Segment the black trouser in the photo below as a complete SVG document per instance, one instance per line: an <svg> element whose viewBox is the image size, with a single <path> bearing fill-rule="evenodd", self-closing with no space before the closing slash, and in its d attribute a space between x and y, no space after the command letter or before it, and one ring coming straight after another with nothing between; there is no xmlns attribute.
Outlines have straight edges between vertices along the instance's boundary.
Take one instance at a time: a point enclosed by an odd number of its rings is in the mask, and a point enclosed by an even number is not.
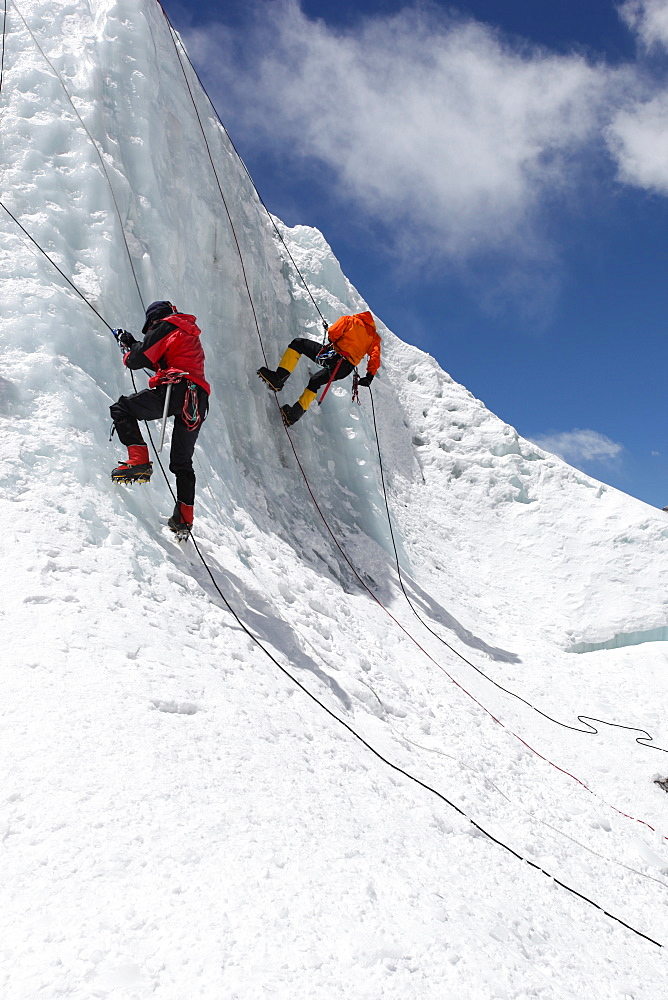
<svg viewBox="0 0 668 1000"><path fill-rule="evenodd" d="M172 385L168 415L175 417L172 437L169 468L176 476L177 500L189 506L194 504L196 476L193 469L192 458L201 425L190 431L181 416L187 387L186 379ZM138 420L151 421L162 417L167 386L160 386L154 389L147 389L129 396L123 396L109 408L120 442L125 445L145 445L139 427ZM208 411L208 393L201 387L197 386L199 411L204 420Z"/></svg>
<svg viewBox="0 0 668 1000"><path fill-rule="evenodd" d="M322 386L327 384L336 365L341 362L333 381L337 381L346 377L353 371L355 366L346 359L339 355L335 355L332 362L310 377L307 388L316 394ZM288 347L314 361L317 355L324 345L307 338L295 338Z"/></svg>

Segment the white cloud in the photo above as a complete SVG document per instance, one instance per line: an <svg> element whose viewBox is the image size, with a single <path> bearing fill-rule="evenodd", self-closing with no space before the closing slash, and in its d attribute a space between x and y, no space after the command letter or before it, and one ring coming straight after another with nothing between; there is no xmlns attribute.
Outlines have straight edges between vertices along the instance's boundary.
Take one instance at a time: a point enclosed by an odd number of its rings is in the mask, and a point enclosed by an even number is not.
<svg viewBox="0 0 668 1000"><path fill-rule="evenodd" d="M620 7L620 14L627 23L638 35L645 46L649 48L658 45L668 47L668 0L628 0Z"/></svg>
<svg viewBox="0 0 668 1000"><path fill-rule="evenodd" d="M643 80L645 94L630 100L626 107L617 110L612 116L606 136L611 153L618 163L618 178L625 183L664 195L668 194L668 91L649 76ZM620 14L647 49L668 48L668 0L628 0L620 7Z"/></svg>
<svg viewBox="0 0 668 1000"><path fill-rule="evenodd" d="M441 9L427 5L406 9L391 17L367 18L347 32L308 18L295 0L263 1L257 9L262 16L236 33L227 29L200 31L188 35L188 46L211 66L235 133L279 149L288 170L296 158L310 158L322 164L338 184L338 190L372 217L390 218L394 227L408 221L412 236L427 241L431 251L464 260L480 251L511 246L517 255L539 258L544 251L540 222L540 206L572 183L579 152L594 139L599 142L607 104L624 74L591 64L579 55L554 55L536 47L511 45L488 26L444 15ZM226 59L215 55L225 45Z"/></svg>
<svg viewBox="0 0 668 1000"><path fill-rule="evenodd" d="M572 431L557 433L531 438L534 443L544 450L557 455L566 461L577 466L584 463L595 462L610 464L620 457L624 447L604 435L593 430L576 428Z"/></svg>
<svg viewBox="0 0 668 1000"><path fill-rule="evenodd" d="M618 163L620 179L626 183L662 194L668 194L668 90L647 101L640 102L626 110L619 112L608 129L608 139L610 147Z"/></svg>
<svg viewBox="0 0 668 1000"><path fill-rule="evenodd" d="M298 0L249 0L247 21L233 29L214 23L185 35L190 49L207 71L207 78L235 138L270 151L284 171L321 171L329 198L345 201L348 215L383 225L404 260L467 263L501 251L505 262L503 288L527 303L527 311L549 312L550 290L560 274L547 223L555 203L570 204L584 168L613 162L620 182L668 196L668 91L659 72L641 61L614 68L576 54L555 54L531 44L507 39L489 26L448 12L427 0L391 16L360 17L353 28L341 29L305 15ZM668 45L668 0L625 0L619 13L645 46ZM487 293L492 300L502 287L489 283Z"/></svg>

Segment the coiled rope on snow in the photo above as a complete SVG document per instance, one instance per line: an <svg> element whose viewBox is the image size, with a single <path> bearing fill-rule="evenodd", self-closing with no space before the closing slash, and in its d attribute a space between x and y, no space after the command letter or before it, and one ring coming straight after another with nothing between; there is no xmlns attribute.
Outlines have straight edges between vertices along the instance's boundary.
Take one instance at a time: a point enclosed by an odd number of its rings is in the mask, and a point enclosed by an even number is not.
<svg viewBox="0 0 668 1000"><path fill-rule="evenodd" d="M643 733L634 740L639 745L668 754L668 749L653 744L654 738L645 730L638 727L612 722L583 714L576 716L585 728L581 728L561 721L534 705L525 698L496 681L449 643L424 620L417 610L405 587L390 513L374 401L370 389L373 423L378 455L380 476L399 584L405 598L411 610L425 628L463 662L504 693L518 700L549 721L562 728L586 735L595 735L599 733L592 722L632 732Z"/></svg>

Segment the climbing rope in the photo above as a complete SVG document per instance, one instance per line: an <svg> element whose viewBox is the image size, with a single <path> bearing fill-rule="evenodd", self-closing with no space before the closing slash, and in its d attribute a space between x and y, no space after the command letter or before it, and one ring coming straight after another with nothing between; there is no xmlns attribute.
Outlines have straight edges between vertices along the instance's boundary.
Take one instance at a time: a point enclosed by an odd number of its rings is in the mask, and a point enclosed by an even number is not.
<svg viewBox="0 0 668 1000"><path fill-rule="evenodd" d="M433 754L453 761L461 768L467 770L481 778L515 809L523 813L533 822L537 822L559 836L570 841L586 852L609 864L622 868L643 879L654 882L663 888L668 889L668 883L644 872L640 871L613 858L601 854L577 840L569 834L537 816L516 802L491 780L485 772L464 761L459 758L440 749L425 746L412 740L404 733L397 730L383 702L371 684L362 679L361 683L369 690L378 703L386 723L397 739L424 752Z"/></svg>
<svg viewBox="0 0 668 1000"><path fill-rule="evenodd" d="M370 389L373 423L377 448L381 483L399 584L410 608L424 627L463 662L504 693L518 700L544 718L562 728L586 735L595 735L600 732L590 723L596 723L624 730L644 734L634 739L637 744L656 750L668 753L667 749L653 744L655 738L639 727L617 723L582 714L577 717L583 728L560 721L539 708L520 695L507 688L491 677L438 634L423 618L417 610L405 587L390 513L373 396Z"/></svg>
<svg viewBox="0 0 668 1000"><path fill-rule="evenodd" d="M4 74L5 52L6 25L7 19L7 0L4 0L3 28L2 35L2 45L0 61L0 95L1 97Z"/></svg>

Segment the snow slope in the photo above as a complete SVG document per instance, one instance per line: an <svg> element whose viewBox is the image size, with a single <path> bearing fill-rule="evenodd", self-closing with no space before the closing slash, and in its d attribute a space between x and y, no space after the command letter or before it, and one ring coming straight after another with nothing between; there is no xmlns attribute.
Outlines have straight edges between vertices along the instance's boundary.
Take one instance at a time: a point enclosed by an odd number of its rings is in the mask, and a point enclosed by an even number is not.
<svg viewBox="0 0 668 1000"><path fill-rule="evenodd" d="M3 878L1 995L8 1000L43 998L294 998L539 1000L656 1000L666 995L666 953L488 839L438 796L389 767L297 686L296 680L387 759L444 796L494 837L643 934L668 946L668 797L652 779L668 774L666 754L635 743L636 733L603 725L595 736L559 727L530 706L575 727L579 713L642 728L666 748L668 525L665 515L590 479L522 439L425 355L383 328L384 364L373 390L383 467L405 590L419 614L446 646L416 618L399 585L381 480L370 396L353 406L347 386L337 386L288 436L254 370L298 333L320 337L316 311L190 68L187 77L216 168L215 175L167 22L154 0L18 0L8 5L0 126L2 202L51 258L51 264L2 208L0 509L2 513L3 637L0 821ZM52 265L56 264L109 325L139 329L143 303L166 296L199 318L213 390L211 412L197 445L197 541L211 576L192 547L177 548L163 525L173 501L158 470L149 488L113 489L107 475L122 452L108 441L110 401L133 389L108 328ZM278 224L326 319L366 307L317 231ZM292 403L308 375L304 360L283 395Z"/></svg>

